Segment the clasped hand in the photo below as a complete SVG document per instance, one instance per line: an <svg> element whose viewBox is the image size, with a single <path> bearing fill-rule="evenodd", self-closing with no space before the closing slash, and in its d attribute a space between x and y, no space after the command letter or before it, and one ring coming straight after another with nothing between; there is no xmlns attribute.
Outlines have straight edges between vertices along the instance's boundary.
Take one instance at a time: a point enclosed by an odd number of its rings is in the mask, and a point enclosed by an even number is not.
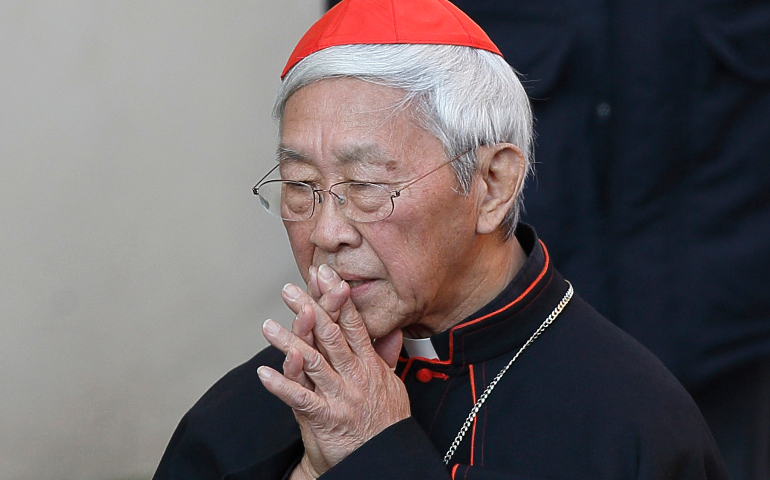
<svg viewBox="0 0 770 480"><path fill-rule="evenodd" d="M259 377L265 388L292 408L301 430L305 451L304 456L292 475L292 479L317 478L387 427L410 416L409 400L404 385L394 372L402 341L401 331L397 329L374 342L370 338L360 314L350 299L350 286L327 265L310 269L307 293L289 283L282 292L282 299L296 315L290 332L271 319L264 322L263 333L268 342L286 355L282 374L266 366L258 368Z"/></svg>

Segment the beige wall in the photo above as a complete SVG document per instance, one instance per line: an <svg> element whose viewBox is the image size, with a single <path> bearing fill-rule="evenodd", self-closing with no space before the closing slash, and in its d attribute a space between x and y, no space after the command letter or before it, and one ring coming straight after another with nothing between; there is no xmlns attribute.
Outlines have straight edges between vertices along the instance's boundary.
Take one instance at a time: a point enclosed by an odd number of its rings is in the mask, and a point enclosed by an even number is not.
<svg viewBox="0 0 770 480"><path fill-rule="evenodd" d="M282 65L301 34L321 12L321 0L184 1L8 0L0 1L0 478L38 480L143 478L151 475L179 418L214 380L264 346L259 327L267 316L288 322L290 316L278 297L284 282L298 279L280 223L264 216L249 189L273 160L276 135L269 113Z"/></svg>

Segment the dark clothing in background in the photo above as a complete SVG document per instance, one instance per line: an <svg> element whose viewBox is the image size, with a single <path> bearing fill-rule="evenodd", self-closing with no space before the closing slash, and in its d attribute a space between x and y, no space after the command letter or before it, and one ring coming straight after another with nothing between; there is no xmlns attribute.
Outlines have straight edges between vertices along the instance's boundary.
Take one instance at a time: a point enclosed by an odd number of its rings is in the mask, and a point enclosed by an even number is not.
<svg viewBox="0 0 770 480"><path fill-rule="evenodd" d="M534 106L538 139L535 151L536 175L525 190L526 221L534 225L551 250L554 262L588 302L655 353L699 400L735 479L770 479L770 391L767 386L770 369L770 2L753 0L458 0L453 2L484 28L512 66L523 75Z"/></svg>
<svg viewBox="0 0 770 480"><path fill-rule="evenodd" d="M536 115L536 176L525 190L526 221L535 225L550 248L555 263L588 302L654 352L688 388L704 411L734 479L770 479L770 192L770 3L766 0L455 0L489 35L513 67L523 75Z"/></svg>
<svg viewBox="0 0 770 480"><path fill-rule="evenodd" d="M411 401L412 417L387 428L321 477L325 479L431 480L448 478L489 480L562 479L670 479L687 480L728 478L706 425L692 399L660 362L637 342L605 320L576 294L549 328L524 351L489 396L447 468L441 460L480 394L565 296L568 285L556 271L531 228L521 226L516 233L529 258L512 282L496 299L461 324L430 338L440 359L400 358L397 371L404 381ZM254 370L264 363L280 370L284 356L271 346L221 379L182 419L156 472L155 480L253 479L280 480L302 456L300 433L290 409L263 388Z"/></svg>
<svg viewBox="0 0 770 480"><path fill-rule="evenodd" d="M696 388L720 374L754 362L770 359L770 3L766 0L456 0L452 1L481 25L524 79L536 115L536 176L526 188L526 217L550 246L554 260L592 305L653 350L687 387Z"/></svg>
<svg viewBox="0 0 770 480"><path fill-rule="evenodd" d="M515 68L522 73L535 110L538 139L535 154L537 175L526 190L527 217L551 248L555 263L597 309L651 349L688 387L695 387L732 368L770 357L770 3L766 1L594 0L460 0L453 2L481 25Z"/></svg>

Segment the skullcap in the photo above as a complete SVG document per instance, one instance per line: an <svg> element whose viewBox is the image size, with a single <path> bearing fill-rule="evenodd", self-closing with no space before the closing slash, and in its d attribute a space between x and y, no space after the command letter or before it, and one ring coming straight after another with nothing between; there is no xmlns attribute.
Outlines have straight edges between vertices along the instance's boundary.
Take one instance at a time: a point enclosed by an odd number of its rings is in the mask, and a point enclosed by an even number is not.
<svg viewBox="0 0 770 480"><path fill-rule="evenodd" d="M463 12L447 0L343 0L321 17L303 36L292 53L282 73L281 78L297 63L313 53L332 46L358 44L433 44L466 46L489 51L502 56L500 51L481 28Z"/></svg>

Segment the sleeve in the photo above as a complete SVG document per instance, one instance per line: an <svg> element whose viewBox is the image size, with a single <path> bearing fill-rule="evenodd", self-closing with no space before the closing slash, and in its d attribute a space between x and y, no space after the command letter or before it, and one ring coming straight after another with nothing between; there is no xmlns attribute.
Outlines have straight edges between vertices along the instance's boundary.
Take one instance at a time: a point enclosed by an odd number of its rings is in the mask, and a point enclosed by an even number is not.
<svg viewBox="0 0 770 480"><path fill-rule="evenodd" d="M491 464L484 466L461 464L444 465L441 455L416 421L411 417L391 426L369 441L321 476L321 480L350 480L364 478L375 480L510 480L605 479L624 478L642 480L676 479L681 480L728 480L719 454L708 431L692 427L698 422L671 422L672 431L659 431L655 442L650 438L625 443L627 447L619 451L607 443L603 452L595 452L593 460L583 465L567 459L569 452L551 449L541 468L536 466L532 472L516 471L506 466ZM627 430L623 436L630 437Z"/></svg>
<svg viewBox="0 0 770 480"><path fill-rule="evenodd" d="M557 480L534 476L524 476L488 468L482 468L461 464L445 465L441 456L417 422L411 417L389 427L355 451L320 477L320 480L349 480L365 478L369 480L448 480L452 479L499 480Z"/></svg>
<svg viewBox="0 0 770 480"><path fill-rule="evenodd" d="M288 444L271 449L256 449L251 457L251 464L247 461L238 461L238 457L245 458L241 455L234 456L239 449L230 449L226 452L221 451L216 444L188 430L189 417L185 415L174 433L154 475L152 480L285 480L301 458L303 451L302 441L298 436Z"/></svg>
<svg viewBox="0 0 770 480"><path fill-rule="evenodd" d="M372 480L412 479L417 480L447 480L451 478L448 469L444 464L440 455L416 420L411 417L392 425L364 444L320 477L323 480L347 480L365 478Z"/></svg>
<svg viewBox="0 0 770 480"><path fill-rule="evenodd" d="M268 347L249 361L231 371L216 383L203 396L184 416L175 430L152 480L282 480L287 472L291 471L302 456L303 450L299 428L290 408L264 389L255 374L258 365L280 366L283 356L276 350Z"/></svg>

